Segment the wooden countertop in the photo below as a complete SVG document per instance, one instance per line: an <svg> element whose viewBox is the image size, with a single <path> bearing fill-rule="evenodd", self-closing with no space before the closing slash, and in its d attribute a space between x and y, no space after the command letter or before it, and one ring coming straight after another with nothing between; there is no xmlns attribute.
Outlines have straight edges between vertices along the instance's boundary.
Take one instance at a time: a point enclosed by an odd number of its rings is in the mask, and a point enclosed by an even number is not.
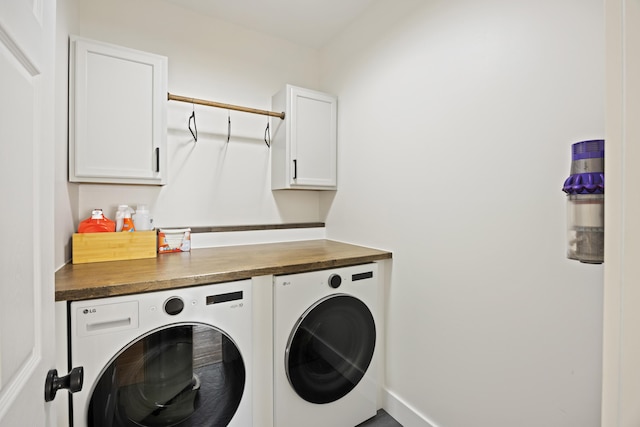
<svg viewBox="0 0 640 427"><path fill-rule="evenodd" d="M393 254L389 252L328 240L303 241L196 249L186 253L159 254L156 258L148 259L81 264L67 264L55 273L55 301L81 300L154 291L175 288L245 279L257 276L268 275L286 274L353 265L391 258Z"/></svg>

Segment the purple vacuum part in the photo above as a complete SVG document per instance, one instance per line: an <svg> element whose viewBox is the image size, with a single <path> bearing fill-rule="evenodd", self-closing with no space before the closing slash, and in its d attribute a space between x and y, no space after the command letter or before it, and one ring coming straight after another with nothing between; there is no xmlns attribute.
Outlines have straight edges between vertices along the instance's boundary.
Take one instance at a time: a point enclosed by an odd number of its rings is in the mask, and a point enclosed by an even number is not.
<svg viewBox="0 0 640 427"><path fill-rule="evenodd" d="M604 140L588 140L576 143L572 145L572 167L583 172L570 175L565 181L563 185L562 191L569 195L584 194L604 194L604 180L603 161L591 160L587 159L604 159Z"/></svg>
<svg viewBox="0 0 640 427"><path fill-rule="evenodd" d="M571 195L580 194L604 194L604 173L598 173L585 173L572 175L565 180L562 190L566 193Z"/></svg>
<svg viewBox="0 0 640 427"><path fill-rule="evenodd" d="M579 142L572 145L572 161L583 159L592 158L604 158L604 140L589 140L585 141Z"/></svg>

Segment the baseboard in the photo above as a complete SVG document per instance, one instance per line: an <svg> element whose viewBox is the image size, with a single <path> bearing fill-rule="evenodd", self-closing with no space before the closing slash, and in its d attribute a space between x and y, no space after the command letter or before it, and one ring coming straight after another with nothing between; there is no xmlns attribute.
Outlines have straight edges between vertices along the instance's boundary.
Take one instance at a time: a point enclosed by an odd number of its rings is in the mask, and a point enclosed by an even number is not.
<svg viewBox="0 0 640 427"><path fill-rule="evenodd" d="M385 388L383 391L383 409L395 419L404 427L438 427L437 425L430 421L409 404L402 400L399 396Z"/></svg>

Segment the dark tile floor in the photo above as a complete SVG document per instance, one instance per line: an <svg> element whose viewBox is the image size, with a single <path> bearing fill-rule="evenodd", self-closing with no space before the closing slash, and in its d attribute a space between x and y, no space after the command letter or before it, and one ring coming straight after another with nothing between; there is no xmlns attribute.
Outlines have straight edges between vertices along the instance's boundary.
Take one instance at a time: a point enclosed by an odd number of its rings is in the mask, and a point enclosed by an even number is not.
<svg viewBox="0 0 640 427"><path fill-rule="evenodd" d="M383 410L382 409L378 411L376 416L360 424L355 427L401 427L403 426L399 423Z"/></svg>

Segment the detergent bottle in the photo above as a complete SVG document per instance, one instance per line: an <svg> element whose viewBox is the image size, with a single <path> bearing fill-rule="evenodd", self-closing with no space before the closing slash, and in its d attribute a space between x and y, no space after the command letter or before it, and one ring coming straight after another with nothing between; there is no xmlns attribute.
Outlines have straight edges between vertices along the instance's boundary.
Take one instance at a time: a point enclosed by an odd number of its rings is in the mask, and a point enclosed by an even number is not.
<svg viewBox="0 0 640 427"><path fill-rule="evenodd" d="M103 213L102 209L94 209L90 217L82 221L79 225L78 229L78 233L112 232L116 231L115 230L115 222L105 217Z"/></svg>
<svg viewBox="0 0 640 427"><path fill-rule="evenodd" d="M127 207L124 211L123 222L122 231L125 232L131 232L135 231L135 227L132 219L132 215L133 209L129 207Z"/></svg>

